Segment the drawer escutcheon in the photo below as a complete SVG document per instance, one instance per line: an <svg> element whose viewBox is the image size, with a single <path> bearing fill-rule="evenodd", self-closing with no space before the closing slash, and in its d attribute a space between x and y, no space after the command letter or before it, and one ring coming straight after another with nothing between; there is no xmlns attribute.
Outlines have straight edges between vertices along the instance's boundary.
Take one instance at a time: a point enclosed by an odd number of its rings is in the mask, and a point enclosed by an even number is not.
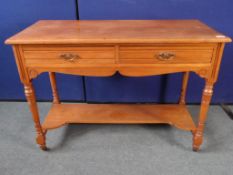
<svg viewBox="0 0 233 175"><path fill-rule="evenodd" d="M80 59L80 56L75 54L69 53L64 53L66 54L61 54L60 57L62 59L69 62L75 62L75 60Z"/></svg>
<svg viewBox="0 0 233 175"><path fill-rule="evenodd" d="M157 55L154 56L159 60L164 61L166 61L171 60L175 58L176 56L176 54L172 52L162 52Z"/></svg>

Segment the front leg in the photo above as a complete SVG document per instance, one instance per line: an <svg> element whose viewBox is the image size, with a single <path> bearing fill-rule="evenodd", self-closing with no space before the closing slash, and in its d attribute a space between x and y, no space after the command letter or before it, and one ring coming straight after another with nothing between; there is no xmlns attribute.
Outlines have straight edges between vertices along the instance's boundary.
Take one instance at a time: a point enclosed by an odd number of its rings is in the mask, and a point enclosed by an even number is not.
<svg viewBox="0 0 233 175"><path fill-rule="evenodd" d="M42 127L40 123L39 113L38 112L38 108L37 106L35 94L33 86L31 82L24 84L25 95L27 99L28 105L29 103L30 110L32 114L33 120L34 122L37 135L36 140L37 144L39 144L39 145L42 150L46 150L46 140L45 135L46 131L43 131Z"/></svg>
<svg viewBox="0 0 233 175"><path fill-rule="evenodd" d="M214 83L210 81L206 80L206 83L203 92L201 106L199 117L198 125L196 130L193 134L193 149L194 151L198 151L200 147L200 146L203 142L203 135L204 127L207 116L207 114L210 102L212 97L213 91L213 87Z"/></svg>

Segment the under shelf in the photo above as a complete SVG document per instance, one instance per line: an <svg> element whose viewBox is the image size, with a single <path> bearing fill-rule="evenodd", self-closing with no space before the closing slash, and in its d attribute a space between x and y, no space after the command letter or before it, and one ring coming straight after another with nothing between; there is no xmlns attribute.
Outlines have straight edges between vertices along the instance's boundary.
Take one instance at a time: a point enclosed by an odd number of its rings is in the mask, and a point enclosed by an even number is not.
<svg viewBox="0 0 233 175"><path fill-rule="evenodd" d="M191 116L186 106L185 105L171 104L160 105L142 104L53 104L43 124L43 128L44 130L56 128L69 123L84 123L107 124L149 124L164 123L169 124L181 129L186 130L192 131L196 128Z"/></svg>

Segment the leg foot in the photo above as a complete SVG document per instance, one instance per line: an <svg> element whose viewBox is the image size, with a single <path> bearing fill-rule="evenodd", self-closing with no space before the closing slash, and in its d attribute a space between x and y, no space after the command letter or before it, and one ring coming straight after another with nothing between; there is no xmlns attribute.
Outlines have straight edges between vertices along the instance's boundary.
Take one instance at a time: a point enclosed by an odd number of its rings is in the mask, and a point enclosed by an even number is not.
<svg viewBox="0 0 233 175"><path fill-rule="evenodd" d="M194 152L198 152L199 151L199 147L195 146L193 146L193 150Z"/></svg>
<svg viewBox="0 0 233 175"><path fill-rule="evenodd" d="M36 139L37 144L39 145L42 150L47 150L46 143L46 139L44 134L39 134Z"/></svg>
<svg viewBox="0 0 233 175"><path fill-rule="evenodd" d="M200 132L197 132L193 133L193 151L197 152L198 151L200 150L200 147L203 142L203 134Z"/></svg>
<svg viewBox="0 0 233 175"><path fill-rule="evenodd" d="M40 145L40 149L44 151L47 151L48 149L46 146L42 145Z"/></svg>

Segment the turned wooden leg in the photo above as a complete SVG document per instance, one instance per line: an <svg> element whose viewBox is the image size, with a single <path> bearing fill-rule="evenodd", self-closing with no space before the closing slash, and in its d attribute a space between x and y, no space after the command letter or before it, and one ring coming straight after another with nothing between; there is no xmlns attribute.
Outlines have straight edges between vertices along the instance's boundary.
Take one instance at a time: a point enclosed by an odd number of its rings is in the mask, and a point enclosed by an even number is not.
<svg viewBox="0 0 233 175"><path fill-rule="evenodd" d="M207 116L207 114L209 106L213 92L213 84L215 83L207 81L206 79L206 83L203 92L201 106L199 117L199 119L196 131L193 134L193 149L194 151L198 151L200 147L200 146L203 142L203 135L204 127Z"/></svg>
<svg viewBox="0 0 233 175"><path fill-rule="evenodd" d="M36 99L34 89L32 84L31 82L27 84L24 84L25 95L27 99L28 105L29 103L30 110L32 114L33 120L35 125L37 137L36 136L36 141L39 145L42 150L46 150L46 140L45 135L46 131L43 131L42 127L40 123L40 121Z"/></svg>
<svg viewBox="0 0 233 175"><path fill-rule="evenodd" d="M56 76L54 72L49 72L49 76L52 90L53 98L53 104L59 104L60 102L58 93L57 89L56 80Z"/></svg>
<svg viewBox="0 0 233 175"><path fill-rule="evenodd" d="M184 72L183 77L182 85L180 98L179 103L180 104L184 104L187 102L185 102L187 90L188 81L189 77L189 72Z"/></svg>

